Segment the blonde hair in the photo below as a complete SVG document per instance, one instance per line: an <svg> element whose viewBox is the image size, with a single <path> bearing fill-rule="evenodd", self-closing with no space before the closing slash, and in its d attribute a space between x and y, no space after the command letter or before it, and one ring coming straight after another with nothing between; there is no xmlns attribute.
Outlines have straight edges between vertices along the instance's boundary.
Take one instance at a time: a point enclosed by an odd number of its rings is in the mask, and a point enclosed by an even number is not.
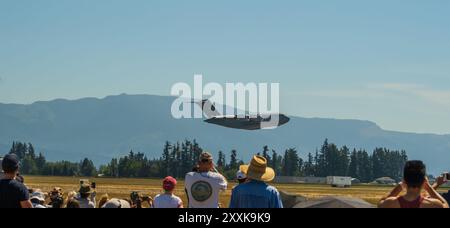
<svg viewBox="0 0 450 228"><path fill-rule="evenodd" d="M109 200L109 195L107 194L105 194L101 196L99 203L99 208L102 208Z"/></svg>
<svg viewBox="0 0 450 228"><path fill-rule="evenodd" d="M67 201L72 200L76 197L77 193L74 191L72 191L68 193L68 194L67 200L69 200Z"/></svg>

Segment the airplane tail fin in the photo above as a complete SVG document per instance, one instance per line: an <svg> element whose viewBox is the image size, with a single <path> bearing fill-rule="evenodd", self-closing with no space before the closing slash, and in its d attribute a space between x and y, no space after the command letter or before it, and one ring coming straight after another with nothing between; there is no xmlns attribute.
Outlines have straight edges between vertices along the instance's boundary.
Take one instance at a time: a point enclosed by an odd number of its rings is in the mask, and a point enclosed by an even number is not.
<svg viewBox="0 0 450 228"><path fill-rule="evenodd" d="M204 113L207 118L211 118L222 115L218 112L215 106L210 100L206 99L205 100L199 101L195 101L191 102L194 103L200 106L202 109Z"/></svg>

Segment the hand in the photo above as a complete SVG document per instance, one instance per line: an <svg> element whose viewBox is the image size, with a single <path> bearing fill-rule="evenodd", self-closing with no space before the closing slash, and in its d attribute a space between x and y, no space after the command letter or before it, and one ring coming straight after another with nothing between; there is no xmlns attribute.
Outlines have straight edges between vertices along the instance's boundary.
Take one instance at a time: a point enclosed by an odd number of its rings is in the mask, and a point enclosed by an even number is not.
<svg viewBox="0 0 450 228"><path fill-rule="evenodd" d="M439 176L436 180L436 184L439 186L437 187L441 186L447 182L447 180L443 177L445 176Z"/></svg>

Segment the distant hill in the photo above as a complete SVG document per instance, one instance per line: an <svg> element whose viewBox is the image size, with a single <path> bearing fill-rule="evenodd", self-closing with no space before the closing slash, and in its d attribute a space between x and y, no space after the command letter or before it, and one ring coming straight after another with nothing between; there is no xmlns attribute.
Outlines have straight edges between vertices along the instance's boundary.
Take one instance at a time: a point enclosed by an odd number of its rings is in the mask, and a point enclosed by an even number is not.
<svg viewBox="0 0 450 228"><path fill-rule="evenodd" d="M367 121L293 117L290 123L276 130L248 131L229 129L207 124L200 120L192 119L174 120L170 113L171 104L174 98L148 95L121 95L107 97L103 99L89 98L71 101L62 99L45 102L37 102L30 105L0 104L0 149L6 154L13 140L31 142L51 160L79 160L85 157L92 158L97 164L107 162L113 157L126 154L132 149L146 153L150 157L160 156L164 142L168 140L172 142L195 138L205 149L215 152L222 150L227 153L232 149L237 149L242 159L249 160L250 155L261 151L263 146L267 145L279 151L291 147L297 147L302 155L315 151L326 138L340 146L344 145L371 150L375 147L384 147L392 149L406 149L411 159L421 159L427 162L430 170L435 173L450 169L450 135L404 133L384 130L374 123Z"/></svg>

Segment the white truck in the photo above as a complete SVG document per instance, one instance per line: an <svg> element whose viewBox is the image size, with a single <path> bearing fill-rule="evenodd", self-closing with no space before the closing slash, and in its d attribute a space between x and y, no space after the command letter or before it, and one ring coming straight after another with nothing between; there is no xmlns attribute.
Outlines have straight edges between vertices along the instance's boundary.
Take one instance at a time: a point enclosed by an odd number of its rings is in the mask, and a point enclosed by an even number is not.
<svg viewBox="0 0 450 228"><path fill-rule="evenodd" d="M331 185L333 187L348 188L352 186L352 178L350 177L344 177L334 176L330 176L328 177L327 178L327 184Z"/></svg>

